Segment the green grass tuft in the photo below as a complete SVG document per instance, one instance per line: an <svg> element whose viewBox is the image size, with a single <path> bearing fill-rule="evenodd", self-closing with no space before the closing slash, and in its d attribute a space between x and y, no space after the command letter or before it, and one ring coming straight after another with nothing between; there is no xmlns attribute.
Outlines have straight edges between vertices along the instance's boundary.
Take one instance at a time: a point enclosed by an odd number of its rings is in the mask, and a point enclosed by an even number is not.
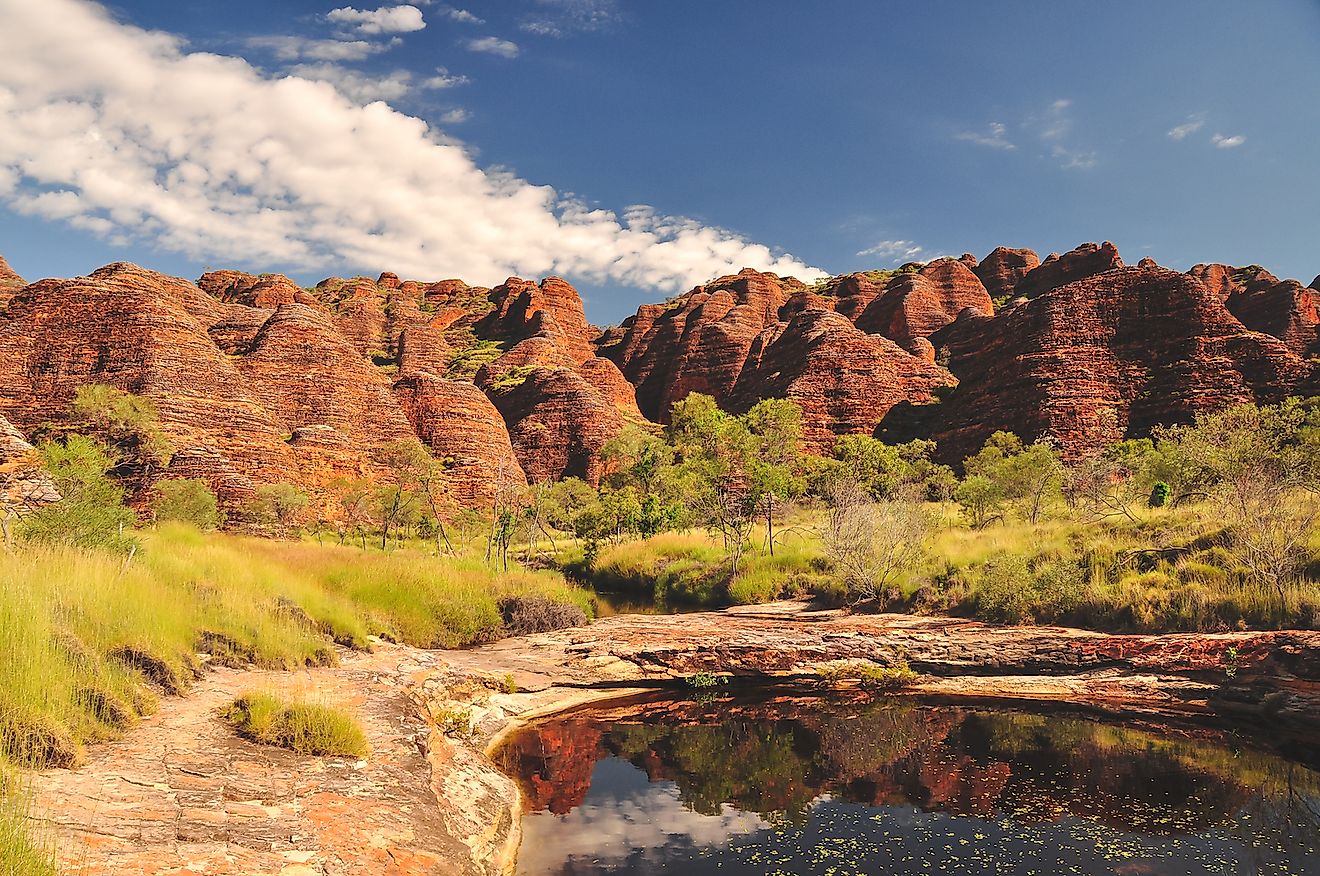
<svg viewBox="0 0 1320 876"><path fill-rule="evenodd" d="M226 712L226 717L240 735L255 742L285 748L305 755L326 756L365 757L369 751L366 736L358 722L350 715L326 705L302 702L285 702L272 694L255 692L242 695L233 702Z"/></svg>

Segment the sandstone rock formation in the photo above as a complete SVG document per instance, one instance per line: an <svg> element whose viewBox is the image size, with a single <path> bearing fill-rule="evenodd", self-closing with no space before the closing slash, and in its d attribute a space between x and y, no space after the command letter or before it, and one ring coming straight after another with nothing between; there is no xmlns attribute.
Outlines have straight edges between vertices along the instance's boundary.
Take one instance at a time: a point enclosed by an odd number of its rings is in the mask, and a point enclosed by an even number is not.
<svg viewBox="0 0 1320 876"><path fill-rule="evenodd" d="M334 480L381 474L372 452L391 442L420 435L412 415L425 424L424 440L453 461L454 494L472 502L484 502L501 469L513 483L524 480L508 449L508 434L495 410L471 383L456 392L461 399L476 395L483 405L469 424L438 426L427 400L448 404L453 393L393 392L394 366L374 364L361 350L397 349L411 375L444 372L448 343L420 308L392 307L404 316L376 320L374 313L386 314L381 291L423 302L427 288L390 279L329 285L325 304L281 277L214 272L201 278L207 289L130 265L115 264L76 280L47 280L29 287L11 303L0 325L0 415L9 415L21 433L63 418L78 386L102 382L154 399L176 455L159 477L205 478L228 507L240 506L260 485L289 480L323 497ZM418 321L391 337L406 316Z"/></svg>
<svg viewBox="0 0 1320 876"><path fill-rule="evenodd" d="M804 439L817 452L828 452L838 434L872 433L892 406L903 401L926 403L932 401L934 388L954 384L953 376L930 359L910 353L888 338L866 333L839 314L822 308L800 311L789 322L768 328L756 337L728 401L732 410L746 410L762 398L788 398L803 408Z"/></svg>
<svg viewBox="0 0 1320 876"><path fill-rule="evenodd" d="M593 341L599 333L587 322L581 298L573 287L560 278L550 277L538 283L513 277L491 290L489 297L495 308L477 325L480 335L494 339L516 341L538 335L552 338L558 348L577 363L595 356Z"/></svg>
<svg viewBox="0 0 1320 876"><path fill-rule="evenodd" d="M1057 287L1097 274L1123 267L1123 263L1114 244L1107 242L1102 244L1086 243L1063 255L1052 254L1037 267L1027 272L1014 289L1014 295L1031 298Z"/></svg>
<svg viewBox="0 0 1320 876"><path fill-rule="evenodd" d="M973 269L991 297L997 300L1006 300L1015 297L1017 285L1025 275L1040 265L1040 260L1036 253L1029 249L1015 249L1004 247L999 247L994 250Z"/></svg>
<svg viewBox="0 0 1320 876"><path fill-rule="evenodd" d="M31 285L11 301L4 319L0 321L0 413L25 433L64 417L78 386L101 382L154 399L160 412L162 427L176 448L210 447L257 480L267 482L291 479L294 467L283 429L262 405L233 361L210 339L207 323L220 318L223 307L191 283L120 263L104 267L88 277L69 280L45 280Z"/></svg>
<svg viewBox="0 0 1320 876"><path fill-rule="evenodd" d="M526 484L526 477L514 454L509 435L499 412L482 391L470 383L445 379L429 374L411 374L396 382L392 391L420 439L446 467L454 497L467 507L487 506L501 489L515 489Z"/></svg>
<svg viewBox="0 0 1320 876"><path fill-rule="evenodd" d="M1202 283L1187 275L1157 268L1125 268L1103 273L1044 292L991 318L968 315L936 336L933 343L948 350L951 370L961 382L941 408L937 439L946 459L957 460L976 450L992 431L1005 428L1028 438L1052 435L1071 457L1126 435L1144 435L1155 425L1190 421L1195 414L1244 401L1272 402L1281 399L1309 373L1309 366L1280 340L1247 330Z"/></svg>
<svg viewBox="0 0 1320 876"><path fill-rule="evenodd" d="M619 406L574 369L536 367L517 381L491 387L490 397L505 419L516 452L529 480L533 482L553 481L566 477L581 477L594 485L602 475L601 448L627 424Z"/></svg>
<svg viewBox="0 0 1320 876"><path fill-rule="evenodd" d="M603 351L637 388L637 403L642 413L651 420L666 421L672 404L693 392L706 393L722 403L728 398L755 338L767 327L779 322L779 311L792 293L804 287L801 282L747 269L736 275L723 277L696 288L665 306L645 306L624 326L628 329L621 340Z"/></svg>
<svg viewBox="0 0 1320 876"><path fill-rule="evenodd" d="M26 285L26 281L11 268L3 256L0 256L0 312L4 307L10 298Z"/></svg>
<svg viewBox="0 0 1320 876"><path fill-rule="evenodd" d="M1284 341L1292 351L1305 358L1317 353L1317 332L1320 327L1320 291L1304 287L1296 280L1285 280L1271 284L1252 284L1228 296L1225 306L1248 328L1272 335Z"/></svg>
<svg viewBox="0 0 1320 876"><path fill-rule="evenodd" d="M979 279L961 262L951 259L941 259L930 263L918 273L904 273L893 279L856 319L858 328L904 343L916 338L925 338L954 321L965 308L986 317L993 313L993 302Z"/></svg>
<svg viewBox="0 0 1320 876"><path fill-rule="evenodd" d="M223 302L240 304L256 308L270 310L284 304L295 303L317 305L318 300L286 276L279 274L254 275L242 272L225 270L209 272L201 276L197 282L199 288Z"/></svg>
<svg viewBox="0 0 1320 876"><path fill-rule="evenodd" d="M554 481L566 477L581 477L595 484L601 475L600 450L606 442L617 435L629 420L641 420L632 388L613 363L596 355L595 340L601 333L587 322L582 302L575 289L562 279L551 277L538 283L512 278L490 291L491 311L474 326L477 332L512 345L499 358L481 367L474 382L489 394L507 424L515 452L528 478L534 482Z"/></svg>
<svg viewBox="0 0 1320 876"><path fill-rule="evenodd" d="M325 455L299 479L309 486L324 487L337 477L363 476L371 470L372 451L414 435L411 426L392 395L385 372L360 355L323 312L303 304L289 303L281 305L262 326L247 353L238 362L239 371L246 377L254 395L287 434L293 435L299 428L316 426L331 429L343 437L338 442L321 435L317 443L331 442L340 446L339 452Z"/></svg>
<svg viewBox="0 0 1320 876"><path fill-rule="evenodd" d="M1127 269L1112 244L1085 244L1041 263L1031 250L998 248L979 261L972 255L842 275L811 285L751 269L715 279L663 304L644 305L621 325L602 332L588 323L580 295L564 279L509 279L490 290L455 279L423 282L394 275L327 279L309 291L283 275L213 270L193 284L126 264L110 265L86 277L26 285L0 260L0 334L0 411L23 436L63 416L78 385L100 381L155 398L177 457L161 477L205 477L232 507L263 484L291 480L317 492L339 478L378 476L376 449L415 435L448 463L455 498L483 506L499 491L493 484L600 476L600 447L631 423L664 422L673 403L693 392L708 393L729 410L744 411L765 397L786 397L802 405L808 444L827 452L837 435L858 432L893 440L936 437L944 460L956 462L996 428L1056 437L1070 457L1104 441L1241 400L1267 401L1320 386L1310 357L1320 354L1320 277L1308 288L1255 266L1198 265L1185 275L1161 269L1149 258Z"/></svg>
<svg viewBox="0 0 1320 876"><path fill-rule="evenodd" d="M35 450L7 420L0 418L0 525L4 529L6 541L9 533L8 524L11 519L24 517L42 506L57 502L62 498L54 482L41 467Z"/></svg>

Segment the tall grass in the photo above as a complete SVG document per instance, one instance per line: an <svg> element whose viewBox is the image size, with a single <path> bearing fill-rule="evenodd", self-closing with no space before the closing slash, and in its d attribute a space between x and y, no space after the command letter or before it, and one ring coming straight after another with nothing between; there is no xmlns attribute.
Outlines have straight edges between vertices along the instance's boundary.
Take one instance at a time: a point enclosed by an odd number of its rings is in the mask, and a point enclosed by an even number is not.
<svg viewBox="0 0 1320 876"><path fill-rule="evenodd" d="M54 862L54 851L47 836L34 833L28 818L28 796L24 787L0 765L0 876L55 876L58 872Z"/></svg>
<svg viewBox="0 0 1320 876"><path fill-rule="evenodd" d="M1060 507L1036 523L1012 517L978 530L967 526L952 503L928 506L935 520L924 561L901 574L881 607L891 610L971 616L1004 623L1057 623L1118 632L1211 631L1250 628L1320 628L1320 563L1311 564L1313 577L1287 588L1283 594L1255 583L1220 544L1223 525L1204 507L1133 509L1133 519L1120 515L1102 520L1082 520ZM566 572L600 590L648 596L663 604L719 605L762 602L806 593L841 603L844 589L824 553L818 533L823 511L800 511L770 555L763 544L752 544L735 576L718 541L701 531L672 532L604 548L590 565L577 552L563 551L559 561ZM1313 536L1313 549L1320 557L1320 535Z"/></svg>
<svg viewBox="0 0 1320 876"><path fill-rule="evenodd" d="M169 691L188 686L197 669L199 651L220 662L286 668L334 661L332 640L362 648L372 634L421 647L458 647L497 638L503 633L498 601L504 596L537 595L591 609L589 597L554 573L517 571L501 575L474 561L450 560L404 549L391 554L200 532L174 523L141 535L142 548L131 558L79 548L40 544L0 560L0 756L20 765L76 765L84 743L109 738L125 730L157 706L152 687Z"/></svg>

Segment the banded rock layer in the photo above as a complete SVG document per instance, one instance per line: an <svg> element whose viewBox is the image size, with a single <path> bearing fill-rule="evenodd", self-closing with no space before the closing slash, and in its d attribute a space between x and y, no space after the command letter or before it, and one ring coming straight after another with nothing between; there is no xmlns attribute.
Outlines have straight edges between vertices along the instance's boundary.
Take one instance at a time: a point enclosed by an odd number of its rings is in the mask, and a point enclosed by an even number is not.
<svg viewBox="0 0 1320 876"><path fill-rule="evenodd" d="M111 264L87 277L26 284L0 260L0 413L22 438L63 417L78 386L102 382L153 398L177 453L163 476L204 477L230 505L241 502L262 484L291 480L324 497L335 480L379 477L378 450L395 441L416 437L444 462L456 500L482 506L500 489L571 476L599 479L602 446L625 428L664 422L673 403L701 391L736 413L770 397L790 398L802 407L805 437L813 449L827 453L839 434L874 434L889 440L934 437L945 460L955 463L997 429L1055 438L1068 456L1239 401L1270 402L1317 385L1311 357L1320 353L1320 280L1307 287L1259 268L1204 264L1179 274L1148 260L1126 267L1113 244L1103 242L1041 260L1030 250L999 247L978 262L972 255L838 276L813 285L749 269L702 284L664 304L646 304L621 325L601 331L589 323L576 290L562 279L510 279L490 289L454 279L426 282L381 276L329 279L308 290L283 275L211 271L195 284L126 264Z"/></svg>

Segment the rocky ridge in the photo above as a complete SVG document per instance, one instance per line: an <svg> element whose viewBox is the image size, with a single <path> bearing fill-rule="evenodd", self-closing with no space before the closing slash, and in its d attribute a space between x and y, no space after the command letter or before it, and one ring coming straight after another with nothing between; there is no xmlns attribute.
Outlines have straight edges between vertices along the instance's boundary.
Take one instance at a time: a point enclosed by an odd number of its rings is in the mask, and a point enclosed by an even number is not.
<svg viewBox="0 0 1320 876"><path fill-rule="evenodd" d="M726 409L744 411L764 397L788 397L802 406L807 443L825 453L839 434L868 433L890 440L934 438L944 461L957 462L999 428L1055 439L1068 456L1238 401L1268 402L1314 388L1320 343L1320 277L1308 287L1255 266L1197 265L1185 274L1161 268L1148 258L1128 267L1110 242L1040 259L1030 250L999 247L979 261L971 255L833 277L814 285L749 269L702 284L664 304L646 304L620 325L602 331L589 324L578 292L561 278L511 279L490 289L452 279L426 283L395 276L332 278L306 290L283 275L214 270L191 283L120 262L83 278L26 283L0 261L0 413L25 437L63 416L78 385L100 381L154 398L177 454L164 477L203 477L230 507L240 506L259 485L290 480L323 497L333 482L380 476L378 450L392 442L415 436L448 465L450 493L465 506L486 505L499 487L574 476L597 480L603 444L632 424L664 423L671 405L691 392L709 393Z"/></svg>

